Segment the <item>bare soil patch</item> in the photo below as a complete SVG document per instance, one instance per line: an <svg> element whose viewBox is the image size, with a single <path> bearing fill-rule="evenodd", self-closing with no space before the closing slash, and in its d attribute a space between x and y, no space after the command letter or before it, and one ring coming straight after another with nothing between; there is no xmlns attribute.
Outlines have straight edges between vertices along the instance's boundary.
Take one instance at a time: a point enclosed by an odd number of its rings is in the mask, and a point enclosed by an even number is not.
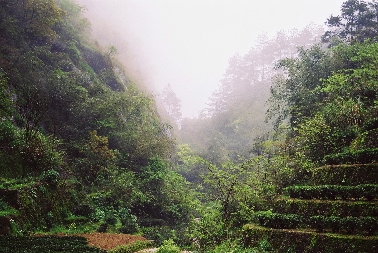
<svg viewBox="0 0 378 253"><path fill-rule="evenodd" d="M71 237L72 235L84 237L87 239L89 245L92 246L106 250L110 250L114 248L119 245L123 245L132 243L136 241L145 240L147 239L145 237L126 234L122 234L102 233L91 233L87 234L70 234ZM65 234L56 234L59 236L65 236Z"/></svg>

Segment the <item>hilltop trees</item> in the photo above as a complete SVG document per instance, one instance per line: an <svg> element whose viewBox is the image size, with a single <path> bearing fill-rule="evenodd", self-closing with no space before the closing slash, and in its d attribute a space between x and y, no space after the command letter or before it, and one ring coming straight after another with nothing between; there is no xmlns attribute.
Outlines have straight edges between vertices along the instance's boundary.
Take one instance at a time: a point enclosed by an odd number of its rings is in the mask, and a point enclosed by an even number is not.
<svg viewBox="0 0 378 253"><path fill-rule="evenodd" d="M268 98L271 79L277 72L273 68L280 59L297 55L297 47L300 45L307 49L323 32L319 27L309 26L301 31L293 30L289 32L278 32L274 38L270 39L261 35L259 44L244 55L237 54L229 59L229 65L220 84L218 89L213 95L207 109L202 112L200 118L196 119L183 121L180 136L182 142L191 144L195 150L202 152L205 158L214 163L220 164L228 160L236 161L240 158L249 158L255 154L255 139L262 138L269 128L264 122L266 109L265 102Z"/></svg>
<svg viewBox="0 0 378 253"><path fill-rule="evenodd" d="M334 16L332 15L327 20L326 24L329 26L330 30L326 32L323 36L323 40L326 42L330 42L336 37L345 41L355 41L362 42L367 38L374 39L378 34L378 22L377 18L378 14L378 4L375 0L370 2L365 1L361 0L348 0L343 3L341 7L341 15Z"/></svg>

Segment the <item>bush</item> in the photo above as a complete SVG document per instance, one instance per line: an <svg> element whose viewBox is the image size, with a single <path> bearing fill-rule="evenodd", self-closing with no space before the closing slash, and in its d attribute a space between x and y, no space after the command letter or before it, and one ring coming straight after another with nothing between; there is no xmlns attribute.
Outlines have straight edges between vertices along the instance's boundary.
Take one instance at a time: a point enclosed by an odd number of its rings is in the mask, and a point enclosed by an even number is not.
<svg viewBox="0 0 378 253"><path fill-rule="evenodd" d="M119 227L119 232L125 234L130 234L137 233L139 230L139 228L137 224L135 223L124 224L120 229Z"/></svg>
<svg viewBox="0 0 378 253"><path fill-rule="evenodd" d="M233 253L263 253L268 251L272 248L271 247L268 241L264 240L260 242L258 247L252 248L247 248L243 247L243 243L242 242L238 240L234 241L226 240L228 241L223 242L219 245L218 245L212 250L207 252L212 253L226 253L224 252Z"/></svg>
<svg viewBox="0 0 378 253"><path fill-rule="evenodd" d="M106 232L108 228L108 224L106 223L101 223L97 230L97 232L104 233Z"/></svg>
<svg viewBox="0 0 378 253"><path fill-rule="evenodd" d="M365 149L372 148L378 148L378 128L361 133L355 140L354 139L350 146L350 150L354 151L355 150Z"/></svg>
<svg viewBox="0 0 378 253"><path fill-rule="evenodd" d="M180 248L176 245L172 239L170 239L165 241L164 241L162 246L160 246L156 252L157 253L179 253L181 252Z"/></svg>
<svg viewBox="0 0 378 253"><path fill-rule="evenodd" d="M73 236L66 236L62 237L56 236L39 236L35 237L13 236L0 236L0 246L1 252L7 253L11 253L24 252L32 253L65 252L97 253L104 253L107 251L88 246L87 240L83 237Z"/></svg>
<svg viewBox="0 0 378 253"><path fill-rule="evenodd" d="M269 211L262 211L260 212L256 212L255 215L261 226L272 228L277 228L281 229L286 228L297 228L303 221L302 222L302 217L299 215L293 214L289 214L273 213Z"/></svg>
<svg viewBox="0 0 378 253"><path fill-rule="evenodd" d="M42 172L41 177L41 181L42 181L46 183L51 186L57 186L60 180L60 174L56 171L52 169Z"/></svg>
<svg viewBox="0 0 378 253"><path fill-rule="evenodd" d="M320 252L335 253L343 252L344 253L367 252L377 252L378 247L377 244L377 237L338 235L327 233L322 233L320 234L315 232L292 230L289 231L266 228L248 224L243 227L242 235L244 247L258 247L259 243L263 240L269 241L274 252L297 252L316 253Z"/></svg>
<svg viewBox="0 0 378 253"><path fill-rule="evenodd" d="M319 232L322 232L326 227L326 221L325 217L321 215L316 215L318 216L314 216L310 217L309 222L309 223L311 227L316 229L318 233Z"/></svg>
<svg viewBox="0 0 378 253"><path fill-rule="evenodd" d="M118 246L114 249L110 250L109 253L132 253L148 248L152 246L152 244L150 241L144 240L140 240L126 245L122 245Z"/></svg>
<svg viewBox="0 0 378 253"><path fill-rule="evenodd" d="M108 213L105 217L104 221L106 221L104 222L110 225L114 225L113 226L117 223L117 219L113 213Z"/></svg>
<svg viewBox="0 0 378 253"><path fill-rule="evenodd" d="M297 213L301 214L305 217L315 216L316 215L321 214L325 216L336 216L340 217L357 216L378 216L378 205L374 201L370 202L364 201L348 201L310 200L279 198L274 202L273 211L279 213Z"/></svg>
<svg viewBox="0 0 378 253"><path fill-rule="evenodd" d="M345 229L348 234L353 234L355 231L359 226L359 219L356 217L347 217L342 220L342 222L344 225Z"/></svg>
<svg viewBox="0 0 378 253"><path fill-rule="evenodd" d="M336 233L340 231L342 225L341 224L341 218L336 216L330 216L325 219L325 221L328 225L329 226L331 227L333 233Z"/></svg>
<svg viewBox="0 0 378 253"><path fill-rule="evenodd" d="M133 233L135 233L139 231L139 226L137 222L137 218L135 215L131 214L130 210L129 210L125 208L120 208L120 210L118 212L118 217L119 217L122 224L122 227L118 230L122 233L128 234Z"/></svg>
<svg viewBox="0 0 378 253"><path fill-rule="evenodd" d="M154 245L162 245L164 241L169 239L171 238L176 239L176 237L175 230L167 226L157 226L155 227L141 227L140 230L141 234L142 232L143 237L147 238L148 240L152 240L154 243Z"/></svg>
<svg viewBox="0 0 378 253"><path fill-rule="evenodd" d="M337 233L341 231L344 231L349 234L360 233L365 233L369 235L373 235L377 231L378 223L378 217L348 217L344 218L333 216L328 217L321 215L311 216L309 219L308 225L313 228L317 229L317 232L321 232L325 229L332 229L332 232Z"/></svg>
<svg viewBox="0 0 378 253"><path fill-rule="evenodd" d="M314 170L311 179L310 184L315 185L348 185L371 184L378 184L378 164L360 164L358 165L328 165L320 167Z"/></svg>
<svg viewBox="0 0 378 253"><path fill-rule="evenodd" d="M210 208L204 211L200 219L192 221L189 228L191 233L192 238L195 238L196 244L199 248L204 249L208 249L212 248L216 245L221 244L227 237L227 233L228 231L221 214L219 210Z"/></svg>
<svg viewBox="0 0 378 253"><path fill-rule="evenodd" d="M370 130L377 129L378 127L378 118L373 118L371 119L370 119L364 122L364 123L361 129L361 132L369 131Z"/></svg>
<svg viewBox="0 0 378 253"><path fill-rule="evenodd" d="M330 200L339 199L359 199L363 198L368 200L372 200L378 197L378 185L374 184L362 184L364 185L350 186L331 185L309 186L290 186L283 189L285 193L289 195L291 198L310 199L326 199Z"/></svg>
<svg viewBox="0 0 378 253"><path fill-rule="evenodd" d="M369 235L374 235L375 233L378 229L378 218L376 217L362 217L361 216L360 221L361 230L366 232Z"/></svg>
<svg viewBox="0 0 378 253"><path fill-rule="evenodd" d="M87 204L81 204L77 206L76 206L73 212L73 215L79 216L83 216L89 218L91 217L94 212L94 208Z"/></svg>
<svg viewBox="0 0 378 253"><path fill-rule="evenodd" d="M326 164L330 165L345 164L366 164L378 162L378 148L369 148L371 149L366 149L353 151L349 151L342 153L332 154L324 156L322 163L322 164L326 165Z"/></svg>
<svg viewBox="0 0 378 253"><path fill-rule="evenodd" d="M84 224L90 220L88 218L84 216L79 216L73 215L71 216L70 216L64 219L66 224L76 223L77 224Z"/></svg>

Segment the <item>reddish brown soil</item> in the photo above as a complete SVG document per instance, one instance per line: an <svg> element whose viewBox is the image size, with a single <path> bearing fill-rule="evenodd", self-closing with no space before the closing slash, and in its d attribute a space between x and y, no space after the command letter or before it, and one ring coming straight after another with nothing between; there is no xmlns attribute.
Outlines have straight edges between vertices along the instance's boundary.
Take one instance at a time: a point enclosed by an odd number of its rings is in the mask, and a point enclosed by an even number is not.
<svg viewBox="0 0 378 253"><path fill-rule="evenodd" d="M119 245L129 244L136 241L142 240L146 240L144 237L125 234L120 234L100 233L93 233L89 234L78 234L78 236L81 236L87 238L89 245L103 249L108 250L112 249Z"/></svg>
<svg viewBox="0 0 378 253"><path fill-rule="evenodd" d="M136 241L142 240L146 240L144 237L131 235L127 234L121 234L101 233L92 233L88 234L74 234L74 235L84 237L87 239L89 245L92 246L106 250L109 250L114 248L119 245L129 244ZM60 236L65 236L62 234L57 234ZM71 237L73 234L70 234Z"/></svg>

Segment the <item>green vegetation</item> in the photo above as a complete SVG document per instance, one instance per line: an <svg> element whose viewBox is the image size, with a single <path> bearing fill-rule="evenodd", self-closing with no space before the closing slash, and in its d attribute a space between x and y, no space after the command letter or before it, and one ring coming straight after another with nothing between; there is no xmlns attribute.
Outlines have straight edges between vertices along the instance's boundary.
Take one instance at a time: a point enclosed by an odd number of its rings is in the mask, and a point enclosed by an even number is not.
<svg viewBox="0 0 378 253"><path fill-rule="evenodd" d="M36 232L51 233L61 232L70 233L98 231L124 233L140 233L144 230L164 224L169 232L181 229L193 218L199 202L189 184L182 176L172 170L169 158L175 145L169 126L161 122L151 95L143 93L124 73L123 68L114 57L117 48L104 49L90 37L90 23L82 15L83 8L70 0L40 0L10 1L0 0L0 15L2 21L0 25L0 172L0 234L28 235ZM160 220L159 224L147 224L145 220Z"/></svg>
<svg viewBox="0 0 378 253"><path fill-rule="evenodd" d="M292 37L281 32L272 40L261 38L262 43L244 56L236 55L230 59L229 67L219 89L214 95L212 103L199 119L183 121L180 136L183 143L189 143L193 151L179 157L178 171L194 182L201 183L202 190L218 203L206 230L202 229L203 241L199 240L200 249L212 250L215 244L225 247L225 241L236 246L242 225L255 222L271 228L263 228L253 225L245 225L244 242L241 251L246 247L256 248L261 242L266 246L265 250L281 252L316 252L320 250L328 252L374 252L377 240L376 233L370 228L375 225L377 214L376 178L377 147L377 65L376 21L377 3L353 0L347 0L341 7L341 16L330 16L327 22L331 29L322 34L323 42L315 44L306 40L317 36L322 31L307 28L307 37L298 32ZM258 104L261 98L268 99L266 119L270 125L263 127L264 131L260 131L263 120L260 114L262 106ZM316 234L316 216L327 223L327 232L335 231L333 235ZM367 237L345 236L339 233L363 234ZM193 173L202 173L204 180L196 178ZM299 46L298 50L290 48L289 44ZM270 96L263 97L264 91L270 91ZM242 219L233 220L234 215ZM210 162L198 162L202 159ZM288 193L291 198L282 195Z"/></svg>
<svg viewBox="0 0 378 253"><path fill-rule="evenodd" d="M133 253L147 248L151 247L152 243L149 241L143 241L139 240L141 241L136 241L133 243L132 243L125 245L118 246L114 249L109 251L111 253Z"/></svg>
<svg viewBox="0 0 378 253"><path fill-rule="evenodd" d="M0 197L0 239L0 248L10 252L104 252L88 246L83 237L32 236L36 233L47 234L101 232L139 234L152 241L141 241L118 247L110 252L132 252L149 247L159 247L158 252L179 252L180 248L204 252L377 252L378 209L377 154L378 110L378 48L376 28L377 2L347 0L341 7L341 15L328 18L329 32L310 25L302 31L280 32L272 39L262 36L258 45L244 55L233 56L209 107L197 119L181 119L179 100L169 86L165 87L163 101L166 112L159 116L152 96L144 93L125 74L115 55L116 47L103 48L90 37L90 24L82 15L83 8L70 0L35 0L13 1L0 0ZM313 44L322 35L323 43ZM162 123L164 117L172 126Z"/></svg>
<svg viewBox="0 0 378 253"><path fill-rule="evenodd" d="M355 235L343 235L324 233L320 233L296 230L288 230L272 229L250 225L245 225L243 228L243 240L246 245L257 246L262 239L269 242L270 246L278 252L317 252L321 251L330 252L346 252L350 253L359 252L374 252L377 245L377 236L369 236L371 237Z"/></svg>
<svg viewBox="0 0 378 253"><path fill-rule="evenodd" d="M0 244L1 252L7 253L16 252L14 253L28 252L32 253L57 252L65 253L72 252L95 253L105 253L106 251L96 248L88 246L86 239L82 237L72 236L63 236L65 237L53 236L27 237L21 236L0 236Z"/></svg>
<svg viewBox="0 0 378 253"><path fill-rule="evenodd" d="M378 184L378 169L378 164L358 164L356 165L333 165L323 166L313 170L313 174L311 178L311 184L323 185L327 184L344 185L357 185L365 183L372 184Z"/></svg>
<svg viewBox="0 0 378 253"><path fill-rule="evenodd" d="M164 241L162 246L160 246L156 252L159 253L179 253L181 252L180 248L176 245L172 239Z"/></svg>
<svg viewBox="0 0 378 253"><path fill-rule="evenodd" d="M284 188L284 190L291 198L308 199L344 199L342 200L351 199L365 199L370 201L378 197L378 185L374 184L361 184L363 185L351 186L328 185L312 186L292 186Z"/></svg>

